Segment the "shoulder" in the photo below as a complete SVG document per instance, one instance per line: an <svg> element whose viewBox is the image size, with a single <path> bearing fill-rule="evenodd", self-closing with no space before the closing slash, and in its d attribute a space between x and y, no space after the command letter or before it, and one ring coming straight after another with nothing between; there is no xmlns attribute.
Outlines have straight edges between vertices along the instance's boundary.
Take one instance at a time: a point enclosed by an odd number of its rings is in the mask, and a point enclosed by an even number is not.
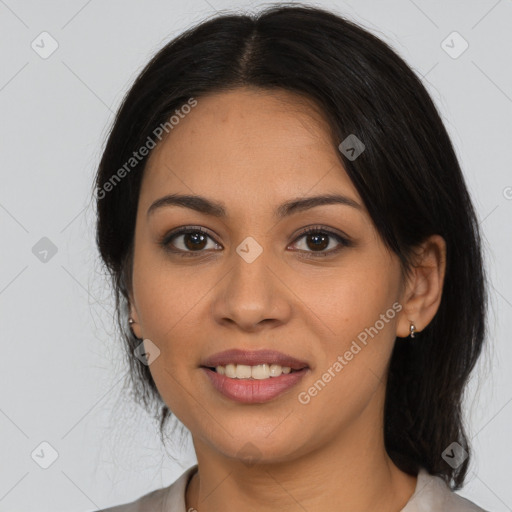
<svg viewBox="0 0 512 512"><path fill-rule="evenodd" d="M145 512L149 510L167 510L174 512L186 512L185 507L185 492L188 482L191 477L197 470L197 464L188 469L170 486L152 491L131 502L108 508L99 510L96 512Z"/></svg>
<svg viewBox="0 0 512 512"><path fill-rule="evenodd" d="M403 508L401 512L439 512L443 511L458 512L488 512L473 502L463 497L451 490L444 480L440 477L429 474L423 467L419 472L416 488L407 505Z"/></svg>

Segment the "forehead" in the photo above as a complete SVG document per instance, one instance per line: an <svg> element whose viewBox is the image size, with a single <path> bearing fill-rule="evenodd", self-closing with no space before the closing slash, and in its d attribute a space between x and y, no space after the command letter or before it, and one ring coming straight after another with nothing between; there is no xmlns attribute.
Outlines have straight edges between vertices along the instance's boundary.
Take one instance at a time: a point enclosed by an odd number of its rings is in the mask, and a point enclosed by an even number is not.
<svg viewBox="0 0 512 512"><path fill-rule="evenodd" d="M197 105L181 118L166 137L153 151L146 166L141 192L141 201L149 201L164 193L179 192L214 196L228 203L235 200L247 205L255 201L265 202L316 193L339 192L350 194L356 201L359 197L342 164L336 146L332 139L327 121L313 102L292 92L241 88L197 98Z"/></svg>

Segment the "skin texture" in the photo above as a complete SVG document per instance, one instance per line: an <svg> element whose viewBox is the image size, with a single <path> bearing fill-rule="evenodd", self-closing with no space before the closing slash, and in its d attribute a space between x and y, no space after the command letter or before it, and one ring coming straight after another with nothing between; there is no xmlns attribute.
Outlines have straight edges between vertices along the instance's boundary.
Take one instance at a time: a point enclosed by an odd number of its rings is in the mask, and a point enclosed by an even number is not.
<svg viewBox="0 0 512 512"><path fill-rule="evenodd" d="M384 449L383 416L387 367L396 336L407 338L411 321L419 333L432 320L440 304L445 264L445 242L436 234L419 247L417 264L407 282L402 279L398 258L384 246L330 139L327 124L313 104L292 93L242 88L198 98L198 104L151 154L142 183L136 223L131 310L136 336L153 341L161 353L149 367L163 400L191 432L200 468L187 487L186 505L202 512L217 510L398 511L408 502L417 480L396 468ZM309 363L309 372L298 385L265 404L239 404L216 392L199 366L203 358L230 348L278 350ZM364 330L374 325L397 301L402 308L307 405L299 402L297 394L311 387ZM177 206L162 207L148 216L147 209L156 200L169 193L198 194L223 203L229 215L224 220ZM159 240L176 227L201 226L212 238L190 257L179 257L159 245ZM344 205L322 205L278 220L273 211L285 201L328 193L345 194L361 205L361 210ZM348 237L354 245L344 247L331 236L321 250L299 231L306 226L320 227ZM235 250L250 235L264 250L252 263L247 263ZM172 249L192 252L186 236L176 237ZM258 450L255 464L247 453L247 442ZM327 256L317 255L338 247L342 250ZM421 343L421 335L407 342Z"/></svg>

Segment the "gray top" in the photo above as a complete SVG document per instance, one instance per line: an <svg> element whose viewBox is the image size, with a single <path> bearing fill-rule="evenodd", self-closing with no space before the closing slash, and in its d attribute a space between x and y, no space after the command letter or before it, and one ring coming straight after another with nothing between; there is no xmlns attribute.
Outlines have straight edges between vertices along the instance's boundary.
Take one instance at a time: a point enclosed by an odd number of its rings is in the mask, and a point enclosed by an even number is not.
<svg viewBox="0 0 512 512"><path fill-rule="evenodd" d="M415 491L406 505L400 512L488 512L469 500L452 491L441 477L430 475L423 467L419 472ZM197 470L197 464L187 470L170 486L150 492L132 502L106 509L96 512L186 512L185 495L185 490L190 479Z"/></svg>

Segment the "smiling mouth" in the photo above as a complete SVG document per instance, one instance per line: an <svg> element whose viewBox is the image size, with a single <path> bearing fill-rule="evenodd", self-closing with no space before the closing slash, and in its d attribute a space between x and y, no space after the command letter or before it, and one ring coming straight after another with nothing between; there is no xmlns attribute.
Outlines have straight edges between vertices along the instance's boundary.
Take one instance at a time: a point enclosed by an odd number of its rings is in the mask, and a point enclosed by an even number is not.
<svg viewBox="0 0 512 512"><path fill-rule="evenodd" d="M210 356L201 361L200 367L214 389L226 398L244 404L261 404L275 399L298 384L311 370L307 362L287 354L270 349L252 350L230 349Z"/></svg>

